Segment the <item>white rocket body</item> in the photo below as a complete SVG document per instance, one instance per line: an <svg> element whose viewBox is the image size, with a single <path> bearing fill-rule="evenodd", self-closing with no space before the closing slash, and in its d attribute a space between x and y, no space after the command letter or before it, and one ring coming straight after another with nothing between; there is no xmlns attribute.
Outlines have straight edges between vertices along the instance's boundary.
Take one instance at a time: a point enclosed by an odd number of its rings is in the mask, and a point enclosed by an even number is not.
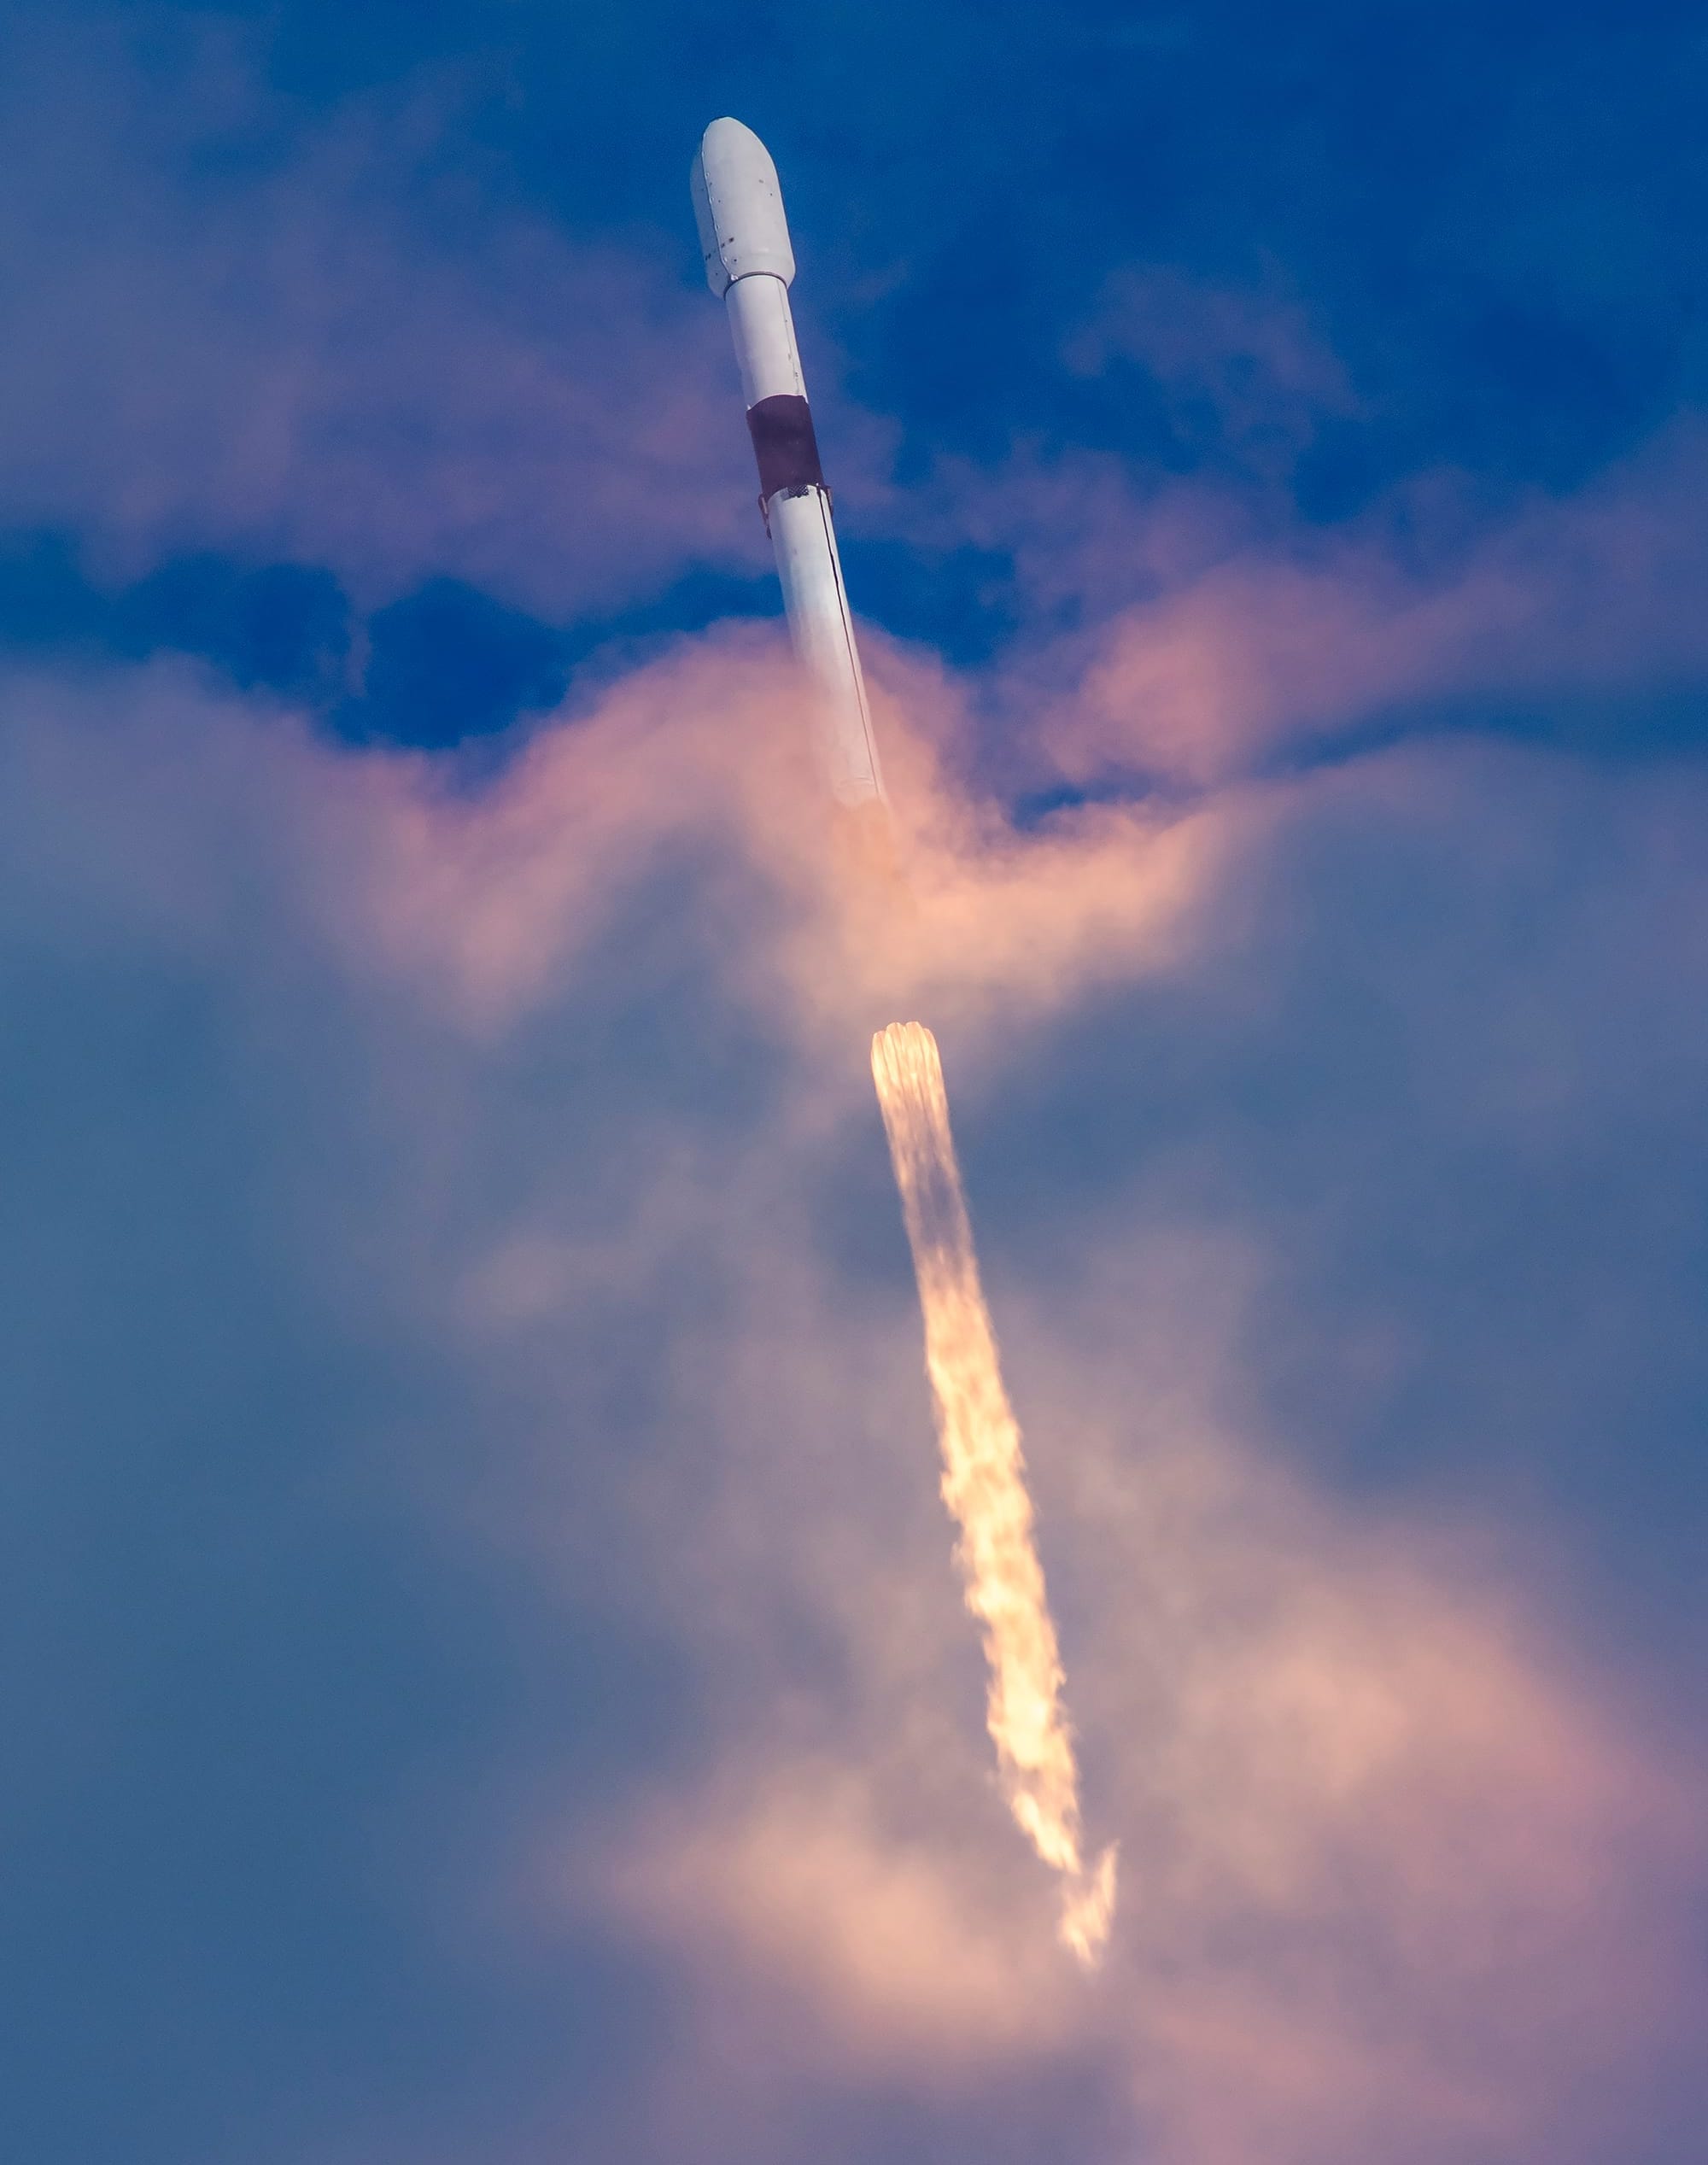
<svg viewBox="0 0 1708 2165"><path fill-rule="evenodd" d="M816 731L829 785L838 801L852 809L885 802L872 723L794 333L787 290L796 269L775 166L760 139L738 120L724 117L708 126L692 172L692 190L709 284L726 301L760 476L761 505L773 545L794 651L811 688Z"/></svg>

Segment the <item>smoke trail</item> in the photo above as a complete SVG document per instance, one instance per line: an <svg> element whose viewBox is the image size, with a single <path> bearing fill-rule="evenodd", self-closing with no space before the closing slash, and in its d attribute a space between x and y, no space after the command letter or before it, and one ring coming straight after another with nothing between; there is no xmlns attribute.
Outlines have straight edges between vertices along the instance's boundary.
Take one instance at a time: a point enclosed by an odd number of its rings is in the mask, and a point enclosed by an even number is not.
<svg viewBox="0 0 1708 2165"><path fill-rule="evenodd" d="M990 1676L986 1718L1012 1814L1044 1862L1064 1876L1060 1936L1085 1964L1096 1963L1108 1935L1114 1904L1115 1851L1111 1846L1089 1870L1083 1858L1076 1758L1060 1699L1063 1676L1041 1567L1035 1549L1019 1431L1003 1384L996 1339L985 1302L953 1141L937 1042L921 1024L893 1024L873 1039L873 1070L915 1262L925 1327L926 1355L944 1463L942 1496L957 1525L967 1606L980 1620Z"/></svg>

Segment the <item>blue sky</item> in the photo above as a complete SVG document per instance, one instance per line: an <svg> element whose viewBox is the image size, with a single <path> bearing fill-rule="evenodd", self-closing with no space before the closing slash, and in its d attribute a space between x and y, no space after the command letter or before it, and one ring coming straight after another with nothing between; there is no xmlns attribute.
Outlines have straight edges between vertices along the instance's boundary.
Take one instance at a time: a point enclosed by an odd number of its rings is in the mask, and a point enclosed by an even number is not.
<svg viewBox="0 0 1708 2165"><path fill-rule="evenodd" d="M197 206L234 255L269 186L305 172L336 134L346 172L325 178L324 216L338 217L340 182L398 229L395 244L467 254L522 221L627 252L659 295L693 295L697 275L681 211L682 151L711 112L748 116L782 161L807 269L798 292L834 459L840 451L847 550L863 602L877 623L976 668L1043 629L1000 535L971 532L933 475L997 477L1020 453L1047 465L1104 456L1130 478L1214 480L1261 530L1335 531L1424 474L1459 478L1465 498L1435 546L1448 549L1527 497L1574 490L1701 398L1702 156L1693 120L1704 52L1688 10L1354 9L986 11L921 31L915 10L690 11L624 15L510 5L477 24L461 9L97 12L79 38L60 12L15 24L20 104L60 93L62 165L84 130L115 145L129 185L162 198L161 248L194 253ZM1 617L9 641L197 652L244 681L316 692L339 728L419 740L488 733L542 705L589 651L769 607L764 571L733 496L723 530L670 535L667 503L632 507L658 531L646 561L586 606L582 582L542 582L518 624L454 561L387 596L373 671L348 664L354 617L371 613L342 562L269 560L238 521L219 550L183 530L138 582L77 576L91 539L48 485L9 539ZM1114 280L1135 266L1181 279L1171 366L1097 332ZM738 419L707 406L705 460L734 487L746 454ZM1243 301L1248 347L1266 317L1290 324L1291 368L1272 349L1210 354ZM244 370L242 300L216 274L197 283ZM61 194L68 249L101 251L99 203ZM455 398L430 401L416 449L459 418ZM560 297L578 315L599 313L591 294Z"/></svg>
<svg viewBox="0 0 1708 2165"><path fill-rule="evenodd" d="M1702 2122L1702 1302L1708 1287L1708 650L1701 24L1680 8L769 9L286 5L12 10L0 44L10 190L0 218L0 965L7 1359L0 1366L0 1904L5 2120L38 2165L530 2165L1068 2159L1071 2165L1688 2165ZM1122 1842L1122 1921L1097 1981L1062 1973L1038 1873L989 1778L976 1640L956 1596L905 1248L865 1070L867 1034L904 1011L937 1028L1060 1624L1093 1838ZM841 875L804 752L727 336L697 261L686 173L701 127L730 111L771 145L794 222L800 331L918 912L899 928Z"/></svg>

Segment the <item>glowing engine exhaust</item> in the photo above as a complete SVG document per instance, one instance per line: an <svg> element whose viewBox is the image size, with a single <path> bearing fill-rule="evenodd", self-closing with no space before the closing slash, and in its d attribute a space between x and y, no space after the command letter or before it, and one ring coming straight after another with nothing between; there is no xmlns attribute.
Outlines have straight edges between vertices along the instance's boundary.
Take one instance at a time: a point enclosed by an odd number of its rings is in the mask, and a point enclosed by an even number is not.
<svg viewBox="0 0 1708 2165"><path fill-rule="evenodd" d="M939 1056L933 1035L918 1022L890 1026L873 1039L873 1069L914 1260L925 1327L925 1351L943 1460L942 1496L957 1527L967 1606L980 1621L990 1675L986 1717L1009 1807L1038 1856L1063 1878L1061 1938L1088 1967L1101 1957L1114 1906L1116 1852L1109 1847L1090 1869L1085 1863L1075 1754L1062 1703L1063 1676L1041 1567L1036 1552L1019 1430L1003 1386L996 1339L984 1296L952 1138Z"/></svg>

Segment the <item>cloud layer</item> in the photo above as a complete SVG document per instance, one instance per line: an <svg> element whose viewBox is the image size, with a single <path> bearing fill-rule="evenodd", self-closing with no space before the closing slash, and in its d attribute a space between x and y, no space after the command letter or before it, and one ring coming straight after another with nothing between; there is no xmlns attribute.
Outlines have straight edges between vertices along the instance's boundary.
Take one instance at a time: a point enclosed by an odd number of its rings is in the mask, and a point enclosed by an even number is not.
<svg viewBox="0 0 1708 2165"><path fill-rule="evenodd" d="M483 1607L521 1635L512 1712L428 1782L382 1754L367 1776L426 1822L388 1903L436 1922L447 1990L484 1974L536 2023L593 1957L636 1963L671 2011L611 2015L616 2085L476 2053L430 2082L446 2154L525 2158L569 2115L614 2156L873 2156L913 2140L970 2155L995 2124L1074 2156L1172 2160L1592 2158L1687 2109L1672 2065L1701 1993L1679 1917L1701 1882L1691 1752L1642 1638L1610 1636L1474 1470L1548 1389L1521 1365L1462 1388L1452 1452L1438 1457L1401 1351L1361 1355L1360 1414L1414 1454L1362 1501L1288 1428L1298 1378L1356 1355L1314 1290L1335 1261L1393 1243L1368 1292L1404 1310L1409 1185L1322 1173L1299 1102L1338 1032L1380 1026L1476 1044L1483 1089L1458 1097L1450 1066L1363 1064L1336 1138L1357 1166L1399 1138L1451 1194L1479 1301L1520 1338L1535 1258L1471 1172L1481 1150L1530 1154L1562 1193L1591 1180L1604 1084L1557 1060L1540 1121L1527 1039L1479 1024L1542 974L1553 1027L1618 1010L1650 1037L1622 1071L1621 1119L1661 1119L1699 957L1687 948L1633 1010L1625 941L1585 950L1572 898L1700 922L1708 869L1648 782L1609 787L1565 756L1416 752L1231 793L1179 818L1089 810L1021 837L934 780L928 679L889 711L917 900L898 912L828 855L775 660L728 643L686 649L535 746L481 794L447 791L430 760L334 753L169 671L8 688L8 911L20 1028L13 1144L32 1169L24 1462L46 1486L110 1483L115 1448L163 1498L228 1499L195 1553L240 1556L280 1510L314 1553L379 1512L479 1593L442 1591L437 1633ZM1120 1840L1128 1905L1102 1978L1062 1965L1048 1886L1009 1825L984 1761L978 1655L950 1569L905 1255L863 1065L865 1019L888 998L937 1013L1074 1688L1091 1832ZM347 2154L355 2114L365 2156L413 2154L427 2121L375 2071L284 2126L282 2156ZM25 1823L66 1783L133 1779L109 1725L35 1751ZM73 1273L99 1252L118 1339L92 1371L67 1371ZM30 1630L45 1708L91 1620L41 1607ZM213 1624L225 1597L144 1577L151 1612ZM1651 848L1586 862L1581 828L1613 817ZM1558 898L1518 951L1500 928L1536 880ZM225 1749L196 1731L166 1780L206 1786ZM1431 922L1449 884L1465 936L1444 978ZM1546 1257L1595 1313L1600 1260ZM1681 1132L1655 1178L1700 1182L1700 1150ZM1244 1178L1241 1124L1259 1120L1278 1160ZM443 1820L445 1788L486 1795L470 1830ZM353 1645L371 1648L393 1601L358 1610ZM529 1711L581 1691L575 1726ZM1523 1472L1547 1497L1546 1434Z"/></svg>
<svg viewBox="0 0 1708 2165"><path fill-rule="evenodd" d="M757 562L763 539L742 516L744 455L722 323L678 282L674 253L651 267L611 239L570 240L522 206L501 215L460 120L456 83L426 79L319 112L269 90L256 71L254 47L203 21L159 31L155 43L101 21L77 36L20 28L7 97L16 158L32 180L0 225L0 270L32 330L5 358L0 472L9 524L73 528L108 577L134 576L189 547L328 567L370 608L434 576L453 576L554 621L621 606L699 560Z"/></svg>

